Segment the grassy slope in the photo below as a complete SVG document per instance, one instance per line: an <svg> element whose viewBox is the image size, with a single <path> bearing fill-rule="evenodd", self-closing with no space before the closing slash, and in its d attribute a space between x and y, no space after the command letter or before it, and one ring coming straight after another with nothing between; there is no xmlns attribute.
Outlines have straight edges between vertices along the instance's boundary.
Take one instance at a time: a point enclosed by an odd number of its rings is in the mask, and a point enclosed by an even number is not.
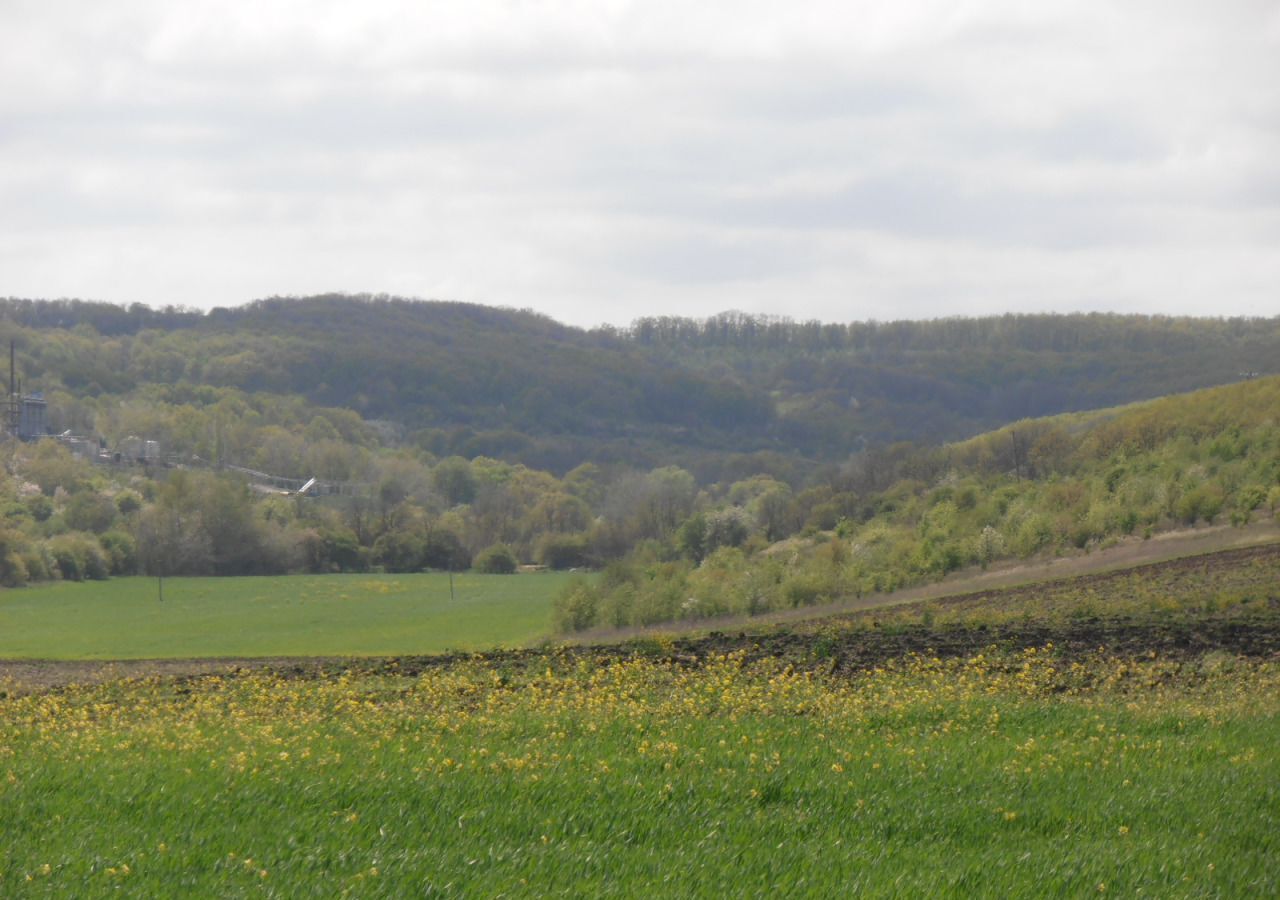
<svg viewBox="0 0 1280 900"><path fill-rule="evenodd" d="M0 593L0 656L11 658L114 659L169 657L414 654L528 643L548 632L551 599L569 576L554 574L514 576L455 575L455 600L451 601L447 575L341 575L241 578L166 578L163 603L158 601L156 579L123 578L101 583L64 583Z"/></svg>

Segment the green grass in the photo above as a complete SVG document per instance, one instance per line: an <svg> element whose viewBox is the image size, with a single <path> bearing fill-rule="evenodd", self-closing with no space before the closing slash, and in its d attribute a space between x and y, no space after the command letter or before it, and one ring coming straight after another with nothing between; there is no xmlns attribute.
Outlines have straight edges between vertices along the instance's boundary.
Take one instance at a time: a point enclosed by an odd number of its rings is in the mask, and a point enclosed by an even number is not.
<svg viewBox="0 0 1280 900"><path fill-rule="evenodd" d="M33 691L0 681L0 896L291 897L515 896L802 897L1279 896L1280 888L1280 660L1215 652L1194 656L990 647L967 657L896 656L857 672L744 655L667 658L674 645L655 637L643 651L551 649L530 655L468 656L417 672L412 662L361 664L295 677L267 672L120 681ZM429 576L183 581L166 604L222 602L297 623L311 583L315 602L366 610L426 592ZM515 586L543 584L543 616L559 578L475 578L495 591L485 621L499 628ZM1192 577L1168 580L1167 611L1191 615L1220 584ZM1046 600L1045 622L1097 603L1091 584ZM332 621L325 630L291 637L312 647L320 635L354 640ZM96 586L64 585L44 596L85 600ZM151 594L133 623L109 624L125 634L159 605ZM101 612L77 627L85 634L110 623Z"/></svg>
<svg viewBox="0 0 1280 900"><path fill-rule="evenodd" d="M1280 672L1275 663L1236 663L1196 673L1157 661L1093 660L1089 678L1043 653L943 663L912 662L849 681L725 659L694 670L641 660L597 664L556 658L518 672L471 661L421 678L353 675L312 681L254 677L120 683L0 700L0 892L5 896L682 896L1159 896L1275 896L1280 889Z"/></svg>
<svg viewBox="0 0 1280 900"><path fill-rule="evenodd" d="M546 573L514 576L455 575L453 600L447 574L384 575L380 574L310 576L164 579L163 602L159 601L156 578L121 578L104 582L64 583L0 592L0 658L109 659L183 657L307 655L311 656L417 654L524 644L549 633L551 601L569 576Z"/></svg>

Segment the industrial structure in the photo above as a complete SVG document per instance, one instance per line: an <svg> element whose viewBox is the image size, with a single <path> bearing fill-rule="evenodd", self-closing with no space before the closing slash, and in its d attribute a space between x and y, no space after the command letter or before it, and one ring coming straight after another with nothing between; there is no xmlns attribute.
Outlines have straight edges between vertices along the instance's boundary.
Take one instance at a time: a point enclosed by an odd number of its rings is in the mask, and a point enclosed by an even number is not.
<svg viewBox="0 0 1280 900"><path fill-rule="evenodd" d="M15 351L14 341L10 341L9 392L6 431L9 436L25 441L35 440L48 434L47 415L47 404L41 393L24 396L16 376Z"/></svg>

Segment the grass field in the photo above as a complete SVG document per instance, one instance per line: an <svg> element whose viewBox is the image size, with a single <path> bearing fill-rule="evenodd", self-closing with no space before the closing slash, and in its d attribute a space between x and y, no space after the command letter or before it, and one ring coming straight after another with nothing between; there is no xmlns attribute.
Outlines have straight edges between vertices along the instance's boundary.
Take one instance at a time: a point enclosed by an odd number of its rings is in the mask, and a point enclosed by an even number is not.
<svg viewBox="0 0 1280 900"><path fill-rule="evenodd" d="M155 578L120 578L104 582L62 583L0 592L0 658L117 659L172 657L417 654L528 643L549 632L551 601L568 576L547 573L515 576L455 575L453 600L447 574L298 576L241 578L165 578L161 603Z"/></svg>
<svg viewBox="0 0 1280 900"><path fill-rule="evenodd" d="M700 637L645 636L628 644L426 658L376 659L55 686L0 680L0 896L397 897L407 896L988 897L1086 896L1247 897L1280 893L1280 552L1262 548L1183 560L1142 570L958 598L954 603L899 609L884 623L852 619ZM240 608L271 602L245 589Z"/></svg>
<svg viewBox="0 0 1280 900"><path fill-rule="evenodd" d="M419 676L351 675L317 681L269 676L121 683L0 699L0 892L6 896L536 896L1086 896L1277 896L1280 880L1280 664L1222 659L1197 666L1104 658L1064 666L1045 648L943 661L912 657L849 680L728 656L692 668L644 657L599 666L555 654L520 670L475 660Z"/></svg>

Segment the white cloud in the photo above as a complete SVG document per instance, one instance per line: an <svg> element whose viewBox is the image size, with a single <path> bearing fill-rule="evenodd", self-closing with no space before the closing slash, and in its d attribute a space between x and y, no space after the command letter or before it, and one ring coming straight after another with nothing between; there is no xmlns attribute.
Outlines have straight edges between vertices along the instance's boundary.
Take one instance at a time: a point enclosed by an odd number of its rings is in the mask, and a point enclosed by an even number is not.
<svg viewBox="0 0 1280 900"><path fill-rule="evenodd" d="M826 318L923 316L1039 309L1112 309L1205 314L1279 314L1280 18L1265 2L934 2L863 4L808 2L516 2L423 3L49 2L0 6L0 294L226 306L273 293L362 290L529 306L573 322L623 321L655 311L703 315L730 308Z"/></svg>

